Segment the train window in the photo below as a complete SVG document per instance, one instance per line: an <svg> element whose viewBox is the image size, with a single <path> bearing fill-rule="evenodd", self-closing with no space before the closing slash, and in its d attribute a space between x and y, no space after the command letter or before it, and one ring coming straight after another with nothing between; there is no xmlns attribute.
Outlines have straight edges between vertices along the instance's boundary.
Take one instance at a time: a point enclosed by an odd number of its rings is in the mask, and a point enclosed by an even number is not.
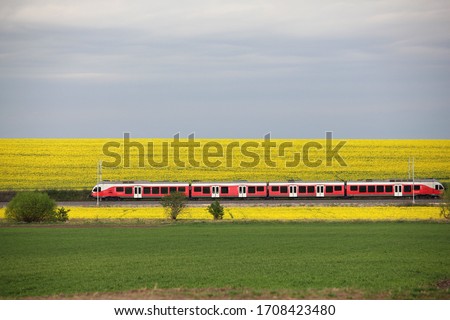
<svg viewBox="0 0 450 320"><path fill-rule="evenodd" d="M160 192L160 188L158 187L153 187L152 190L152 194L159 194Z"/></svg>
<svg viewBox="0 0 450 320"><path fill-rule="evenodd" d="M297 192L302 193L306 193L306 186L299 186L298 189L299 191Z"/></svg>
<svg viewBox="0 0 450 320"><path fill-rule="evenodd" d="M308 186L307 188L307 192L310 193L314 193L315 191L315 190L314 186Z"/></svg>
<svg viewBox="0 0 450 320"><path fill-rule="evenodd" d="M366 191L367 193L367 186L359 186L359 192L365 193Z"/></svg>
<svg viewBox="0 0 450 320"><path fill-rule="evenodd" d="M116 192L124 192L124 188L122 187L117 187L116 190Z"/></svg>
<svg viewBox="0 0 450 320"><path fill-rule="evenodd" d="M229 192L229 188L227 187L221 187L221 193L224 194L228 194Z"/></svg>
<svg viewBox="0 0 450 320"><path fill-rule="evenodd" d="M258 186L257 188L257 192L263 192L264 190L264 186Z"/></svg>
<svg viewBox="0 0 450 320"><path fill-rule="evenodd" d="M132 191L132 187L126 187L125 190L125 194L132 194L133 192Z"/></svg>
<svg viewBox="0 0 450 320"><path fill-rule="evenodd" d="M384 186L382 185L377 185L376 188L376 192L381 193L385 192L384 191Z"/></svg>
<svg viewBox="0 0 450 320"><path fill-rule="evenodd" d="M168 194L168 187L161 187L161 194Z"/></svg>
<svg viewBox="0 0 450 320"><path fill-rule="evenodd" d="M248 193L250 193L254 194L255 192L255 187L253 186L249 186L248 189Z"/></svg>
<svg viewBox="0 0 450 320"><path fill-rule="evenodd" d="M385 186L385 192L390 192L388 193L393 192L393 187L391 186Z"/></svg>
<svg viewBox="0 0 450 320"><path fill-rule="evenodd" d="M283 193L287 193L288 188L286 187L288 186L281 186L280 188L280 192Z"/></svg>
<svg viewBox="0 0 450 320"><path fill-rule="evenodd" d="M184 193L186 189L184 188L186 187L179 187L178 190L178 192L180 192Z"/></svg>
<svg viewBox="0 0 450 320"><path fill-rule="evenodd" d="M194 192L201 192L201 187L194 187Z"/></svg>
<svg viewBox="0 0 450 320"><path fill-rule="evenodd" d="M279 186L273 186L271 187L273 192L279 192ZM437 189L437 186L436 187Z"/></svg>
<svg viewBox="0 0 450 320"><path fill-rule="evenodd" d="M169 189L170 193L173 193L177 191L177 188L175 187L170 187Z"/></svg>
<svg viewBox="0 0 450 320"><path fill-rule="evenodd" d="M146 194L150 194L150 187L144 187L143 189L143 193Z"/></svg>
<svg viewBox="0 0 450 320"><path fill-rule="evenodd" d="M333 186L326 186L325 190L327 194L328 193L333 193Z"/></svg>
<svg viewBox="0 0 450 320"><path fill-rule="evenodd" d="M415 191L419 191L420 189L420 185L414 185L414 189Z"/></svg>
<svg viewBox="0 0 450 320"><path fill-rule="evenodd" d="M412 188L411 185L405 185L403 190L405 191L403 192L411 192Z"/></svg>
<svg viewBox="0 0 450 320"><path fill-rule="evenodd" d="M371 193L375 192L375 186L371 185L369 186L368 187L368 192L372 192Z"/></svg>
<svg viewBox="0 0 450 320"><path fill-rule="evenodd" d="M358 187L356 186L350 186L350 191L357 191L358 189Z"/></svg>
<svg viewBox="0 0 450 320"><path fill-rule="evenodd" d="M336 191L342 191L342 186L335 186L334 189Z"/></svg>
<svg viewBox="0 0 450 320"><path fill-rule="evenodd" d="M210 194L210 187L203 187L203 189L202 193L205 194Z"/></svg>

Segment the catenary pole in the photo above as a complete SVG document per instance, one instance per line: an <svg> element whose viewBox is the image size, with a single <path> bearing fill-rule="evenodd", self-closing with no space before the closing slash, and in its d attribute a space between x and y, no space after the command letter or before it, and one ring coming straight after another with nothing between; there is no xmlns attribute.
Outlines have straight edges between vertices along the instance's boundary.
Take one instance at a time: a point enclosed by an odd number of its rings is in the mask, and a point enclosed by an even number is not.
<svg viewBox="0 0 450 320"><path fill-rule="evenodd" d="M412 189L413 194L412 192L413 197L412 199L412 203L415 204L415 189L414 191L415 184L414 169L415 171L414 165L415 167L415 159L413 156L412 161L412 181L413 181L412 185L413 185L412 187L413 191Z"/></svg>
<svg viewBox="0 0 450 320"><path fill-rule="evenodd" d="M97 172L97 205L98 207L100 203L99 192L100 186L99 188L100 183L102 180L102 163L101 159L98 163Z"/></svg>

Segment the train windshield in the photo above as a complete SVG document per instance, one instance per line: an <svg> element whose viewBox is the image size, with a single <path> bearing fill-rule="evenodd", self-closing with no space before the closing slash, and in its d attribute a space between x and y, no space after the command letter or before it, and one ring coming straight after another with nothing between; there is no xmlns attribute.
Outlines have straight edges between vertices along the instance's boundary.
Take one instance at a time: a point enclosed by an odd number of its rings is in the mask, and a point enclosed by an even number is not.
<svg viewBox="0 0 450 320"><path fill-rule="evenodd" d="M436 184L435 186L435 190L444 190L444 188L442 184Z"/></svg>
<svg viewBox="0 0 450 320"><path fill-rule="evenodd" d="M92 190L92 192L97 192L97 189L99 193L101 191L101 187L95 186Z"/></svg>

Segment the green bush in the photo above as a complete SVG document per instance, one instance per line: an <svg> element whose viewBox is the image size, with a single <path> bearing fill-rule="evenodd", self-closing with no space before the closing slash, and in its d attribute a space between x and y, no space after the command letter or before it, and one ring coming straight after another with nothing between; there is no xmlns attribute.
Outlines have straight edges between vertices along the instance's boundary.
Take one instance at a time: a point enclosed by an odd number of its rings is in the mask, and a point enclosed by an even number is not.
<svg viewBox="0 0 450 320"><path fill-rule="evenodd" d="M55 220L58 221L64 222L68 220L68 212L70 212L70 209L68 209L68 210L63 207L60 207L59 209L58 207L54 215Z"/></svg>
<svg viewBox="0 0 450 320"><path fill-rule="evenodd" d="M33 222L43 222L64 221L68 221L68 212L71 210L67 210L63 207L56 209L56 202L45 193L35 192L21 192L16 194L14 198L7 205L5 213L6 218L13 221L30 223Z"/></svg>
<svg viewBox="0 0 450 320"><path fill-rule="evenodd" d="M224 212L224 207L220 205L219 201L216 199L212 204L207 207L209 213L212 214L215 220L219 220L223 218Z"/></svg>
<svg viewBox="0 0 450 320"><path fill-rule="evenodd" d="M187 197L182 193L175 192L168 195L162 198L160 201L161 204L164 208L168 217L173 220L177 220L178 215L183 211L186 206L187 201Z"/></svg>

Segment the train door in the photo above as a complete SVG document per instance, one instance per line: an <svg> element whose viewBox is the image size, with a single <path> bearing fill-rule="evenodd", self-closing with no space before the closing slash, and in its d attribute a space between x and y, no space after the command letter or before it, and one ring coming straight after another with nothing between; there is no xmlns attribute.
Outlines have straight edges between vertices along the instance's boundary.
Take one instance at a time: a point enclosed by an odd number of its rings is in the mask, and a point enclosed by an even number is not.
<svg viewBox="0 0 450 320"><path fill-rule="evenodd" d="M240 198L247 197L247 193L246 191L247 187L242 185L240 186L239 187L239 196Z"/></svg>
<svg viewBox="0 0 450 320"><path fill-rule="evenodd" d="M134 198L142 198L142 187L140 186L134 186Z"/></svg>
<svg viewBox="0 0 450 320"><path fill-rule="evenodd" d="M316 188L316 197L324 197L324 185L317 185Z"/></svg>
<svg viewBox="0 0 450 320"><path fill-rule="evenodd" d="M401 197L402 195L402 185L395 185L394 188L394 196L397 197Z"/></svg>
<svg viewBox="0 0 450 320"><path fill-rule="evenodd" d="M218 198L219 196L219 186L212 186L212 198Z"/></svg>
<svg viewBox="0 0 450 320"><path fill-rule="evenodd" d="M297 197L297 186L293 185L289 186L289 197Z"/></svg>

